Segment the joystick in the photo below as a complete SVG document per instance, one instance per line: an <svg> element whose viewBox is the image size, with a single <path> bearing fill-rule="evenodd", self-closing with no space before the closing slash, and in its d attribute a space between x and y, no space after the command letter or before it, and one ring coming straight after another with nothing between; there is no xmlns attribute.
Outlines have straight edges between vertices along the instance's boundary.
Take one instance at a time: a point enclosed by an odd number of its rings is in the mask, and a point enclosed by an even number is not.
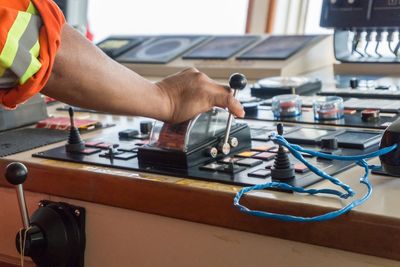
<svg viewBox="0 0 400 267"><path fill-rule="evenodd" d="M23 185L28 175L28 170L22 163L14 162L6 166L5 177L8 182L16 187L17 194L23 227L16 236L16 248L22 255L31 257L35 264L39 267L51 267L55 266L76 267L83 267L84 263L85 237L85 209L60 202L59 203L43 200L40 202L39 207L33 214L31 218L29 218L24 195Z"/></svg>
<svg viewBox="0 0 400 267"><path fill-rule="evenodd" d="M279 146L276 157L275 158L274 163L270 170L271 170L271 178L274 180L287 180L291 179L295 177L295 170L292 163L290 162L290 158L288 157L287 152L283 146L279 144ZM277 131L279 135L283 135L283 126L281 123L277 124Z"/></svg>
<svg viewBox="0 0 400 267"><path fill-rule="evenodd" d="M230 137L231 126L232 124L233 116L230 112L229 115L226 128L225 130L223 142L220 148L220 151L225 155L229 154L231 150L232 147L237 147L238 145L238 139L234 137ZM234 90L233 92L233 96L236 97L238 89L239 90L241 90L245 88L247 84L247 80L245 76L244 75L239 73L236 73L231 75L229 79L229 86Z"/></svg>
<svg viewBox="0 0 400 267"><path fill-rule="evenodd" d="M80 152L85 149L85 144L83 140L82 140L78 129L75 125L74 120L74 111L72 107L69 107L70 127L70 129L68 141L65 147L67 152L72 152L70 153L76 152Z"/></svg>
<svg viewBox="0 0 400 267"><path fill-rule="evenodd" d="M114 144L108 148L108 155L111 163L113 163L115 156L115 155L119 154L117 150L117 149L119 146L118 144Z"/></svg>

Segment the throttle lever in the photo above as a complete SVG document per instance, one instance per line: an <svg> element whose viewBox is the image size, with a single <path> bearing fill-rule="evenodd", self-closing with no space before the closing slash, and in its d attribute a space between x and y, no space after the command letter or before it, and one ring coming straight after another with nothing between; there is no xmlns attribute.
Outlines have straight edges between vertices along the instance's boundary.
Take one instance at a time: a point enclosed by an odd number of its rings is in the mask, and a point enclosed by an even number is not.
<svg viewBox="0 0 400 267"><path fill-rule="evenodd" d="M21 215L22 222L24 229L28 229L30 225L29 217L26 204L24 191L23 188L23 184L27 178L28 172L27 167L23 164L18 162L14 162L7 165L6 168L5 176L8 182L16 187L17 196Z"/></svg>
<svg viewBox="0 0 400 267"><path fill-rule="evenodd" d="M52 267L56 266L71 267L84 267L85 236L85 209L81 207L73 206L67 203L42 200L39 207L33 214L31 218L29 218L24 194L23 185L28 175L28 170L24 164L16 162L6 165L5 177L9 183L16 186L19 205L23 226L24 229L17 234L16 239L16 246L21 255L30 257L38 267Z"/></svg>
<svg viewBox="0 0 400 267"><path fill-rule="evenodd" d="M245 88L247 84L247 80L245 76L239 73L235 73L230 76L229 81L229 86L234 90L233 95L236 99L237 91L241 90ZM229 140L232 122L233 121L233 117L232 113L229 113L228 118L227 124L225 130L224 137L222 145L220 149L223 154L226 155L230 153L231 148L231 144L229 144ZM235 139L235 142L237 142L237 139Z"/></svg>

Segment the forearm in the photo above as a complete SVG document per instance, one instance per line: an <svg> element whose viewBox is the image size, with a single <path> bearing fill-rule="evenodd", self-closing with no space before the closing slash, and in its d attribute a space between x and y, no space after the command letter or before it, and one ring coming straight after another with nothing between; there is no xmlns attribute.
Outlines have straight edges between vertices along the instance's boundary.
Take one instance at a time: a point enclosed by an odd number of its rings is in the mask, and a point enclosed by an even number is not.
<svg viewBox="0 0 400 267"><path fill-rule="evenodd" d="M62 43L55 60L51 78L42 92L47 95L69 104L91 109L99 110L117 114L146 116L162 120L167 119L170 104L168 98L159 87L128 69L112 60L78 33L73 30L70 26L65 25L62 34Z"/></svg>

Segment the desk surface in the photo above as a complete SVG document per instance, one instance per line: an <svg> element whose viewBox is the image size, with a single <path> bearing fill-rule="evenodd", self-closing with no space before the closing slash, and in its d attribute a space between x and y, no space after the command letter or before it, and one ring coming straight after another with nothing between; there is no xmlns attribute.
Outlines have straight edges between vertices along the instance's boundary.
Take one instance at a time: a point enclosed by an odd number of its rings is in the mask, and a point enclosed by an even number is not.
<svg viewBox="0 0 400 267"><path fill-rule="evenodd" d="M0 160L0 168L4 168L9 161L20 161L27 164L30 174L24 188L29 191L43 193L150 213L197 222L230 228L297 241L392 259L400 260L400 208L397 202L400 190L400 179L396 178L371 175L370 179L373 185L373 194L365 204L334 220L318 223L289 223L245 215L233 206L233 197L240 187L216 183L123 170L50 160L30 157L34 153L64 144L58 143L48 146L6 157ZM313 216L342 207L348 202L326 197L314 197L271 191L261 191L245 195L243 203L254 209L304 216ZM84 134L82 138L88 138L116 131L115 127L123 129L138 118L82 113L77 113L76 118L89 118L117 124L114 128L105 129ZM364 170L360 168L353 168L340 174L339 178L356 190L358 197L365 193L365 187L359 184L359 178ZM67 112L57 112L54 106L49 108L50 115L67 116ZM332 183L320 182L313 188L333 188ZM0 179L0 186L8 186L4 179Z"/></svg>

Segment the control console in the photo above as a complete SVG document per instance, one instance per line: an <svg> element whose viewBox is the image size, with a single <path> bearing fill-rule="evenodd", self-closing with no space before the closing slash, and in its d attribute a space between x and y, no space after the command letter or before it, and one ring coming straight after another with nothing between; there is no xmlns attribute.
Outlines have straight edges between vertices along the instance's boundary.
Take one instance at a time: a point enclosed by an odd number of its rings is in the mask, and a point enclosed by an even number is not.
<svg viewBox="0 0 400 267"><path fill-rule="evenodd" d="M399 26L400 19L398 15L400 4L397 0L324 0L321 13L320 27L335 28L334 41L334 45L335 57L342 62L373 63L398 63L400 44L398 36ZM375 68L374 73L378 72Z"/></svg>
<svg viewBox="0 0 400 267"><path fill-rule="evenodd" d="M271 180L276 181L283 180L291 185L304 187L319 181L320 177L313 173L284 149L269 139L273 132L282 134L289 142L326 153L341 155L355 155L368 153L377 149L383 132L379 130L361 130L313 125L301 126L288 123L283 125L276 118L270 121L256 120L237 120L224 109L215 108L188 121L174 125L156 121L142 120L140 124L129 129L118 129L107 135L86 140L82 139L74 127L73 110L69 111L71 119L70 135L66 145L34 154L33 156L110 167L211 181L215 181L237 185L250 185L261 184ZM352 166L350 162L323 159L306 155L313 164L330 175L334 175ZM230 79L229 83L235 94L246 87L246 78L240 74L233 74ZM287 105L281 105L285 108L282 114L289 115L292 108Z"/></svg>

